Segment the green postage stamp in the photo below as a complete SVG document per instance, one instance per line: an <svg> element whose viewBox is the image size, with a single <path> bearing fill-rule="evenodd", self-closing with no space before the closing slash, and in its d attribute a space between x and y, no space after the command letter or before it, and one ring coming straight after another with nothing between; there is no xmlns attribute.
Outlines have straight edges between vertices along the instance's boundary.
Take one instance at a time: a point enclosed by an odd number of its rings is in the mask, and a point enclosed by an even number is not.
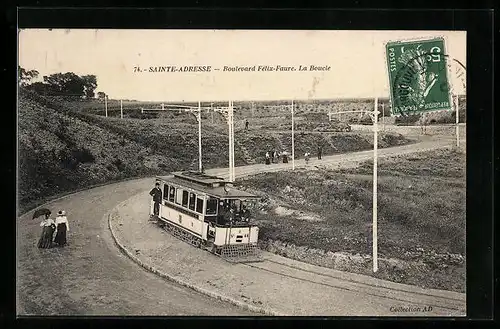
<svg viewBox="0 0 500 329"><path fill-rule="evenodd" d="M452 110L453 106L447 71L447 55L445 51L445 45L443 37L434 39L403 42L390 42L386 44L386 56L389 74L390 92L392 105L391 110L391 116L403 116L445 110Z"/></svg>

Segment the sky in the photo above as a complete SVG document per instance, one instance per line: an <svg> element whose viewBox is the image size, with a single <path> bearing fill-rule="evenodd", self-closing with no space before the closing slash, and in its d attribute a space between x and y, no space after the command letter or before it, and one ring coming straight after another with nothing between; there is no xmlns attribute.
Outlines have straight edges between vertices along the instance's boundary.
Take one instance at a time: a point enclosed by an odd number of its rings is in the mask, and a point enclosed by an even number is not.
<svg viewBox="0 0 500 329"><path fill-rule="evenodd" d="M130 99L156 101L190 101L265 100L383 97L389 97L387 66L385 58L385 44L390 41L444 37L448 54L466 66L466 31L297 31L263 30L102 30L25 29L19 31L18 61L22 68L39 70L40 76L63 72L73 72L79 75L96 74L98 84L97 91L104 91L113 99ZM251 66L255 65L282 66L330 66L329 71L235 72L223 72L223 66ZM212 66L212 72L133 72L136 65L146 70L151 66ZM451 73L451 82L456 93L464 93L463 83Z"/></svg>

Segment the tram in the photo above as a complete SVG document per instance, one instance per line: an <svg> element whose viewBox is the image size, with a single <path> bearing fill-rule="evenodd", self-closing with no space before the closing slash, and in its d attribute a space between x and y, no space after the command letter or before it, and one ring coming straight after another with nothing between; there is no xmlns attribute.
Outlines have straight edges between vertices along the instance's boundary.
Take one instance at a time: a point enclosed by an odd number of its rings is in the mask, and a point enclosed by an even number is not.
<svg viewBox="0 0 500 329"><path fill-rule="evenodd" d="M195 246L206 250L231 262L240 262L261 261L257 246L259 228L251 223L251 216L250 211L260 197L234 188L231 183L221 178L194 171L186 171L184 172L175 172L168 176L157 176L155 181L160 183L162 191L162 201L160 205L158 216L154 216L153 202L151 202L150 215L160 226L173 235Z"/></svg>

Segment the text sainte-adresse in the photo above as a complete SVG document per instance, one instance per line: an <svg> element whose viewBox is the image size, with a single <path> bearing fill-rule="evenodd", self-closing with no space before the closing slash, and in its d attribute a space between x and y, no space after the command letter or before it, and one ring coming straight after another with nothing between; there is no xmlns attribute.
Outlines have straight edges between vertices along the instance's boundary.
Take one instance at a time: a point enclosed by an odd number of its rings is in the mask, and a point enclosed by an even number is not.
<svg viewBox="0 0 500 329"><path fill-rule="evenodd" d="M171 72L211 72L215 71L230 72L277 72L310 71L331 71L331 66L326 65L322 66L318 65L303 65L293 66L271 65L236 66L223 66L219 68L204 65L198 66L177 66L169 65L167 66L150 66L146 68L143 68L139 66L134 66L133 71L136 72L148 72L152 73Z"/></svg>

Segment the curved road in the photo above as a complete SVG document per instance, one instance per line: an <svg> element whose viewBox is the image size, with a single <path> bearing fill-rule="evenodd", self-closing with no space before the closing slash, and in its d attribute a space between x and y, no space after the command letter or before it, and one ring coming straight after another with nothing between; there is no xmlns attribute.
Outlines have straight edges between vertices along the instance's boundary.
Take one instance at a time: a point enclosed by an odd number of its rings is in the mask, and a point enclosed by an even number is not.
<svg viewBox="0 0 500 329"><path fill-rule="evenodd" d="M179 285L165 280L143 269L119 252L112 239L104 215L119 203L151 187L152 179L139 179L104 186L73 194L45 205L54 212L60 209L68 210L70 222L69 244L66 248L58 249L39 250L36 245L40 233L39 220L31 220L32 211L18 219L17 228L17 315L213 315L259 315L211 298ZM380 157L446 147L450 145L449 141L429 141L416 144L379 150ZM346 154L324 157L323 163L346 165L353 162L369 159L372 155L371 150ZM236 168L236 175L241 176L263 171L280 170L291 166L287 164L270 166L256 165ZM217 169L206 172L225 175L227 170ZM296 166L303 166L303 161L296 161Z"/></svg>
<svg viewBox="0 0 500 329"><path fill-rule="evenodd" d="M161 278L144 270L126 256L120 253L113 241L103 215L114 206L151 186L151 179L141 179L96 188L78 193L50 203L48 207L54 211L65 209L69 212L70 228L67 248L39 250L36 245L40 233L39 220L31 220L32 211L19 219L17 256L18 260L17 287L18 291L17 310L18 315L252 315L252 313L241 309L231 304L215 300L209 297Z"/></svg>

